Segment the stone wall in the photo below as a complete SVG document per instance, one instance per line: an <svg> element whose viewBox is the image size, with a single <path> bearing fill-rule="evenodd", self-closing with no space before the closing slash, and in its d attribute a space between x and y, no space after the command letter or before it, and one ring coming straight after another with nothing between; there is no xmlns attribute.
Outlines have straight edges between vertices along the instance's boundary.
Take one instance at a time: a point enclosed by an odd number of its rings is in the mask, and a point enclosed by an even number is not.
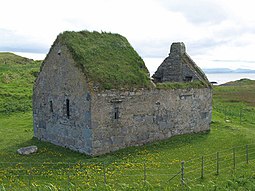
<svg viewBox="0 0 255 191"><path fill-rule="evenodd" d="M93 141L92 146L92 155L97 155L113 151L130 146L139 145L157 140L165 139L175 135L197 132L210 130L209 125L211 121L212 109L212 91L209 87L204 89L166 90L141 90L132 92L108 91L93 94L92 99L92 120Z"/></svg>
<svg viewBox="0 0 255 191"><path fill-rule="evenodd" d="M154 75L152 77L155 83L170 82L183 82L197 80L208 81L203 73L204 72L197 72L197 70L200 70L196 65L191 59L185 51L186 51L186 49L184 43L173 43L171 46L170 53L169 55L158 68Z"/></svg>
<svg viewBox="0 0 255 191"><path fill-rule="evenodd" d="M43 140L81 152L90 153L92 144L91 120L90 103L90 94L88 93L86 81L84 74L77 66L76 68L74 61L66 47L59 44L55 44L42 65L42 70L39 75L34 86L33 103L34 130L34 134L38 139Z"/></svg>
<svg viewBox="0 0 255 191"><path fill-rule="evenodd" d="M192 69L189 65L185 64L183 66L183 70L181 71L183 71L182 75L183 79L182 77L183 80L189 82L187 81L199 80L199 79L194 71L194 69Z"/></svg>
<svg viewBox="0 0 255 191"><path fill-rule="evenodd" d="M88 87L86 76L76 65L70 53L66 47L56 42L50 51L42 66L41 71L34 85L33 104L34 130L34 134L38 139L46 141L84 153L91 155L98 155L124 148L128 146L140 145L157 140L165 139L175 135L205 131L209 130L209 125L211 121L212 107L212 90L209 88L200 89L158 90L159 89L128 91L107 90L100 92ZM182 46L179 52L185 52ZM190 67L185 70L191 72ZM179 60L178 56L174 58Z"/></svg>

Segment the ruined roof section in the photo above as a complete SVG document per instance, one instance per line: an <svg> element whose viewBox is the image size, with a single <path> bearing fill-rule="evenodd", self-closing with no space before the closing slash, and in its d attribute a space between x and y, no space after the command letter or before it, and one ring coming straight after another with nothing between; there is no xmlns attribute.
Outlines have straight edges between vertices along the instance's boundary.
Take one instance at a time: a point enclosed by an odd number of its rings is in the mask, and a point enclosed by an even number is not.
<svg viewBox="0 0 255 191"><path fill-rule="evenodd" d="M174 82L190 82L196 80L202 81L204 85L206 85L211 86L205 74L204 73L196 64L190 57L186 52L186 49L184 43L180 42L176 42L171 45L170 52L169 56L168 56L158 68L154 75L152 76L154 80L155 83Z"/></svg>
<svg viewBox="0 0 255 191"><path fill-rule="evenodd" d="M182 57L181 60L183 63L187 64L190 68L191 69L192 69L198 79L199 80L205 83L206 84L210 85L210 83L208 79L205 74L200 67L198 67L196 63L191 59L189 55L185 52Z"/></svg>
<svg viewBox="0 0 255 191"><path fill-rule="evenodd" d="M64 32L58 36L57 41L59 41L69 49L74 59L77 63L79 67L81 67L88 80L101 89L117 89L124 88L128 89L133 88L145 88L151 86L151 82L149 78L149 73L147 69L143 60L132 47L125 37L118 34L93 32L85 31L79 32Z"/></svg>

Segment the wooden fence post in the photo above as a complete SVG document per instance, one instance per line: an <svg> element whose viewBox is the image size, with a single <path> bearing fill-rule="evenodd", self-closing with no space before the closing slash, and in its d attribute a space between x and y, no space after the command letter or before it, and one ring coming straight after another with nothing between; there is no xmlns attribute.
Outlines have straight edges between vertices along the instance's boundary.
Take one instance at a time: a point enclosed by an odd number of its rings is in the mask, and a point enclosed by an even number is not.
<svg viewBox="0 0 255 191"><path fill-rule="evenodd" d="M216 175L219 175L219 152L217 152L216 155Z"/></svg>
<svg viewBox="0 0 255 191"><path fill-rule="evenodd" d="M105 162L103 162L103 168L104 182L105 187L107 183L106 176L106 171Z"/></svg>
<svg viewBox="0 0 255 191"><path fill-rule="evenodd" d="M240 124L242 124L242 107L240 110Z"/></svg>
<svg viewBox="0 0 255 191"><path fill-rule="evenodd" d="M144 185L146 185L147 176L146 169L147 171L146 166L146 162L144 160Z"/></svg>
<svg viewBox="0 0 255 191"><path fill-rule="evenodd" d="M202 156L201 167L201 179L205 178L204 177L204 156Z"/></svg>
<svg viewBox="0 0 255 191"><path fill-rule="evenodd" d="M71 186L70 173L71 169L70 168L70 162L68 162L68 168L67 172L68 186L68 190L71 190Z"/></svg>
<svg viewBox="0 0 255 191"><path fill-rule="evenodd" d="M236 155L235 148L233 148L233 168L235 171L236 167Z"/></svg>
<svg viewBox="0 0 255 191"><path fill-rule="evenodd" d="M32 191L31 183L32 179L32 165L30 161L29 166L30 167L29 174L29 178L28 179L29 183L29 187L31 191Z"/></svg>
<svg viewBox="0 0 255 191"><path fill-rule="evenodd" d="M246 145L246 162L248 165L249 161L249 156L248 149L248 145Z"/></svg>
<svg viewBox="0 0 255 191"><path fill-rule="evenodd" d="M226 123L227 117L227 110L225 106L224 111L224 120Z"/></svg>
<svg viewBox="0 0 255 191"><path fill-rule="evenodd" d="M184 180L184 161L182 161L181 164L181 183L183 189L185 183Z"/></svg>

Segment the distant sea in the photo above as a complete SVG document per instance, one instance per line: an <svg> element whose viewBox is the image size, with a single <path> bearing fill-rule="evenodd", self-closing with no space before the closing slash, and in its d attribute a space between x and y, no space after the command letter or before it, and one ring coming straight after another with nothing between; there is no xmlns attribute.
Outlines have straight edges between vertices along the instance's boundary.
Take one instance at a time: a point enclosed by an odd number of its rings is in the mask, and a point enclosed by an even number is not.
<svg viewBox="0 0 255 191"><path fill-rule="evenodd" d="M211 74L206 73L206 75L209 81L212 82L217 82L218 85L223 84L227 82L232 81L239 80L243 78L247 78L253 80L255 80L255 73L209 73Z"/></svg>

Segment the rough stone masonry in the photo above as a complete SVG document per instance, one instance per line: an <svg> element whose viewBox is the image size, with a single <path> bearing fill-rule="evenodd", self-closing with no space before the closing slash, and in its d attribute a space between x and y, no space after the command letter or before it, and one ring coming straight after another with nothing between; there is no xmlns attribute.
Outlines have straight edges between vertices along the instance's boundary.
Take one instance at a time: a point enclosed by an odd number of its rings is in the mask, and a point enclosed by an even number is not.
<svg viewBox="0 0 255 191"><path fill-rule="evenodd" d="M115 151L122 148L139 145L158 140L166 139L175 135L205 131L209 131L212 112L212 91L208 81L204 74L194 63L187 54L183 43L173 43L170 54L164 61L153 76L155 83L176 82L190 83L195 80L199 80L206 84L201 88L172 89L158 89L155 84L152 88L141 88L100 90L93 88L93 82L89 79L84 71L78 65L72 50L67 46L64 41L58 38L55 42L43 63L40 73L34 85L33 100L34 136L41 140L72 149L93 156Z"/></svg>

